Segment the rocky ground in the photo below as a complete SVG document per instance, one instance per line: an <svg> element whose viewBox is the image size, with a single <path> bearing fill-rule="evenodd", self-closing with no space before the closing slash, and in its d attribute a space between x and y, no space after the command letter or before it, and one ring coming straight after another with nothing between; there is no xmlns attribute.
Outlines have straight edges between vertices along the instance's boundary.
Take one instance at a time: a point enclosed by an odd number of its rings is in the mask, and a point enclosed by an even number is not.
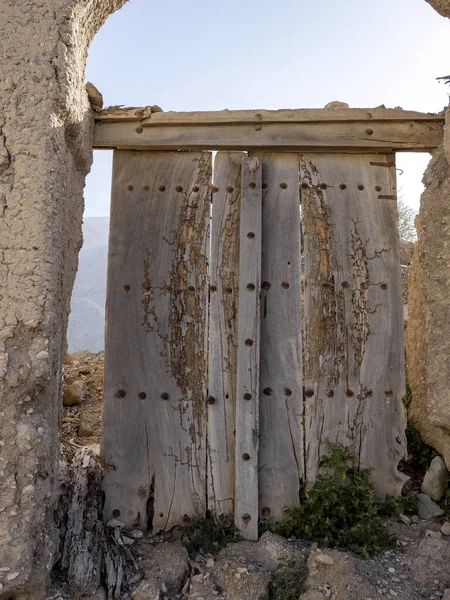
<svg viewBox="0 0 450 600"><path fill-rule="evenodd" d="M445 515L428 519L402 516L390 520L388 527L397 537L397 547L370 559L363 559L342 551L319 548L315 545L294 539L286 540L271 533L264 533L258 543L242 542L228 545L216 555L200 553L190 555L180 541L180 531L158 536L125 530L120 522L108 523L107 536L124 555L124 582L121 600L287 600L291 599L320 600L324 598L362 600L385 598L412 600L450 598L450 524L444 525ZM79 449L87 446L96 462L99 452L103 387L103 353L93 354L83 351L66 357L64 371L64 411L61 429L61 442L65 459L70 464ZM53 588L47 600L78 600L81 596L68 588L64 573L56 571ZM85 596L86 600L103 600L107 598L106 590L100 586L95 595ZM296 581L297 591L292 595L292 581ZM429 516L422 505L421 516ZM439 470L439 461L434 460L434 468ZM437 492L430 487L430 495Z"/></svg>

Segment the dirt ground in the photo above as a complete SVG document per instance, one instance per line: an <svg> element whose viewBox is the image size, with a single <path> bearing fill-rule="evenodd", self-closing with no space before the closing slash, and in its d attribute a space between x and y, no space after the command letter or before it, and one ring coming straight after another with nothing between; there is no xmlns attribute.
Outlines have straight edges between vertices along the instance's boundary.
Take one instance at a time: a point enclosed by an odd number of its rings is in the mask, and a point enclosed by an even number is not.
<svg viewBox="0 0 450 600"><path fill-rule="evenodd" d="M76 406L69 407L63 406L63 416L60 431L60 438L64 454L71 456L77 448L88 445L93 446L97 454L100 448L102 411L103 403L103 375L104 351L95 354L83 350L72 354L67 354L64 362L63 375L65 387L77 380L85 381L87 388L86 396L82 403Z"/></svg>

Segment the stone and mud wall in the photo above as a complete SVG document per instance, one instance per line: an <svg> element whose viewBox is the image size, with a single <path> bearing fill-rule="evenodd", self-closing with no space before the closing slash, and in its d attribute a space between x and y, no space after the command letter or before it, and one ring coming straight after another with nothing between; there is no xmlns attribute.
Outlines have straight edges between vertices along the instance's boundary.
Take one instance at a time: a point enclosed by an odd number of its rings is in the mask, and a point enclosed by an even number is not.
<svg viewBox="0 0 450 600"><path fill-rule="evenodd" d="M0 26L0 398L0 600L43 599L45 583L57 553L57 532L53 517L58 495L58 421L60 402L60 377L70 299L80 245L84 182L92 161L91 135L94 121L83 82L88 45L108 16L127 2L123 0L2 0ZM450 131L444 148L438 149L426 174L427 189L422 200L419 241L411 281L418 283L411 297L410 328L407 338L410 382L415 398L410 412L414 422L424 435L444 456L450 468L450 343L448 333L450 262ZM428 0L443 16L450 16L450 0Z"/></svg>

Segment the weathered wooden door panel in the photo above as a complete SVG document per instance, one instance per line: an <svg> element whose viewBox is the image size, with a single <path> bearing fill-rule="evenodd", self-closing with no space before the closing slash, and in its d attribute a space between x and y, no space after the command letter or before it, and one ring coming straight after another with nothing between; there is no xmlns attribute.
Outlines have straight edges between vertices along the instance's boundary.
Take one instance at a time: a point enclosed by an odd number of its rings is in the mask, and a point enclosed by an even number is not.
<svg viewBox="0 0 450 600"><path fill-rule="evenodd" d="M311 155L300 156L305 266L305 394L306 476L310 484L317 475L320 456L326 452L326 442L341 443L355 455L360 466L373 468L373 480L380 494L398 494L406 478L396 468L406 451L405 432L406 420L402 400L404 392L403 325L396 218L396 188L395 167L392 157L385 155Z"/></svg>
<svg viewBox="0 0 450 600"><path fill-rule="evenodd" d="M208 448L207 452L208 464L208 507L214 515L224 514L232 516L234 512L235 462L235 444L237 353L237 321L239 282L239 246L242 160L245 154L236 152L221 152L216 155L214 163L214 182L217 189L213 196L211 227L210 294L209 384L208 413Z"/></svg>
<svg viewBox="0 0 450 600"><path fill-rule="evenodd" d="M182 522L185 514L191 517L204 514L206 507L206 420L208 277L211 167L211 153L191 153L116 151L114 157L109 253L105 358L105 400L103 426L102 456L105 466L105 517L116 516L128 526L145 528L150 519L154 531L166 530Z"/></svg>
<svg viewBox="0 0 450 600"><path fill-rule="evenodd" d="M259 511L261 517L271 517L279 521L283 516L283 508L299 504L299 491L304 472L302 419L303 415L301 305L301 278L299 169L298 154L294 153L262 153L263 205L261 319L260 400L259 490Z"/></svg>
<svg viewBox="0 0 450 600"><path fill-rule="evenodd" d="M262 217L262 166L259 157L244 157L242 161L242 168L240 234L240 257L238 319L237 377L236 392L236 436L235 465L235 524L240 530L244 538L254 540L258 539L258 475L259 419L260 323L261 263Z"/></svg>

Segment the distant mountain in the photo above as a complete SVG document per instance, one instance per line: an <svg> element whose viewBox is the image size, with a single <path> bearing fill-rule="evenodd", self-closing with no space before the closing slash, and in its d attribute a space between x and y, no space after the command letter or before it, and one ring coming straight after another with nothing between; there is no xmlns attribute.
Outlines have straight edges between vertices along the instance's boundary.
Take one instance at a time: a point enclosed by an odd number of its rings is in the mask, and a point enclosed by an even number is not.
<svg viewBox="0 0 450 600"><path fill-rule="evenodd" d="M71 313L69 318L68 335L68 352L74 352L84 349L94 352L104 349L105 300L106 294L107 251L108 242L109 217L91 217L84 219L83 230L84 243L79 256L79 267L75 282L71 304Z"/></svg>

